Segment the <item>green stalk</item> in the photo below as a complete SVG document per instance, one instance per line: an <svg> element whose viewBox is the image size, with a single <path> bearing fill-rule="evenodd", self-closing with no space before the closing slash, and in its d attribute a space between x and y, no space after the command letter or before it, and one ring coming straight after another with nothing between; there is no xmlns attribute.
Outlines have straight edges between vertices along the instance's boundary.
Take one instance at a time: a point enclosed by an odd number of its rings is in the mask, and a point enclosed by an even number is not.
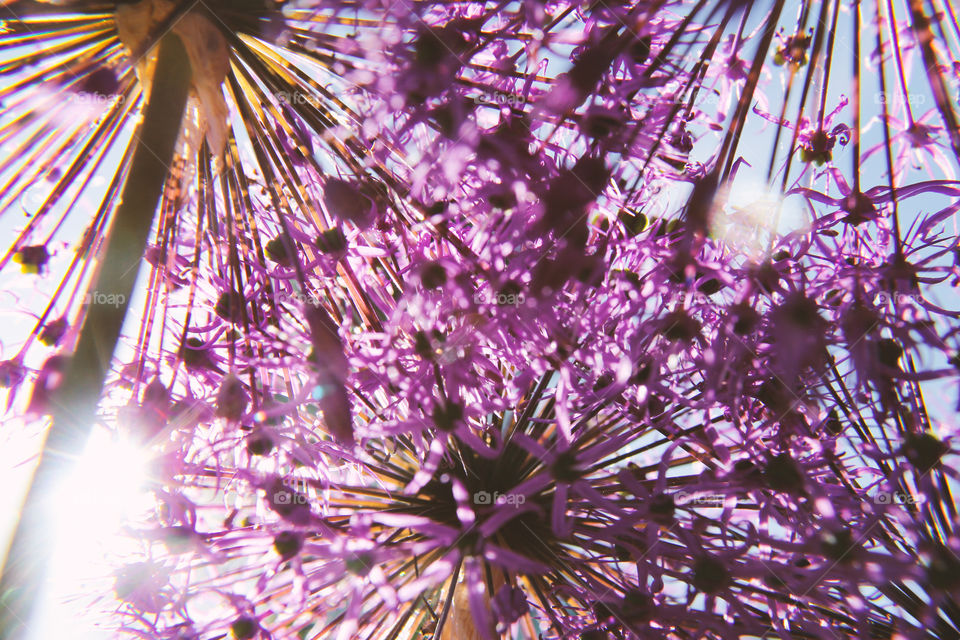
<svg viewBox="0 0 960 640"><path fill-rule="evenodd" d="M190 61L178 36L168 32L160 41L158 59L149 96L135 140L136 146L121 198L107 239L100 272L90 291L97 294L88 306L75 351L62 383L57 391L51 426L0 575L0 640L25 637L47 572L47 558L52 552L57 533L49 519L51 493L65 480L83 450L94 422L105 379L120 333L179 135L191 81ZM116 301L120 304L96 304L97 299Z"/></svg>

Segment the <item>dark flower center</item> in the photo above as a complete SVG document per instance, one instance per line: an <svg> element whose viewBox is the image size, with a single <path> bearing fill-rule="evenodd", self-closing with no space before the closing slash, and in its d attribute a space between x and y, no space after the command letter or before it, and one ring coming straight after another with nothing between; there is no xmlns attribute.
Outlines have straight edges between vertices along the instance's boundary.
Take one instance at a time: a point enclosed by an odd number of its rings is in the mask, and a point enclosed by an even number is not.
<svg viewBox="0 0 960 640"><path fill-rule="evenodd" d="M246 447L249 454L255 456L266 456L273 450L274 446L273 440L268 434L261 432L254 432L246 437Z"/></svg>
<svg viewBox="0 0 960 640"><path fill-rule="evenodd" d="M939 465L941 459L950 449L932 433L926 432L919 434L909 434L902 447L901 452L914 467L924 472Z"/></svg>
<svg viewBox="0 0 960 640"><path fill-rule="evenodd" d="M258 625L255 620L246 616L242 616L234 621L231 625L231 634L238 640L248 640L256 636L258 629Z"/></svg>
<svg viewBox="0 0 960 640"><path fill-rule="evenodd" d="M290 531L285 531L278 534L274 539L274 549L283 559L288 560L298 554L302 547L302 538L297 534Z"/></svg>
<svg viewBox="0 0 960 640"><path fill-rule="evenodd" d="M430 262L422 270L420 276L422 285L427 289L437 289L443 286L447 281L447 275L446 271L442 265L436 262Z"/></svg>
<svg viewBox="0 0 960 640"><path fill-rule="evenodd" d="M960 586L960 563L953 551L944 547L938 547L932 554L926 570L927 581L931 587L941 590L952 590Z"/></svg>
<svg viewBox="0 0 960 640"><path fill-rule="evenodd" d="M803 489L804 479L803 475L796 463L791 459L789 455L784 453L776 456L769 461L763 473L764 478L770 488L776 491L791 493L797 493Z"/></svg>
<svg viewBox="0 0 960 640"><path fill-rule="evenodd" d="M705 593L712 595L717 593L727 585L730 579L730 575L723 563L718 559L711 557L702 557L695 562L693 572L693 578L692 583L695 588Z"/></svg>
<svg viewBox="0 0 960 640"><path fill-rule="evenodd" d="M325 254L337 254L341 253L346 249L347 243L346 239L343 233L339 228L335 227L327 230L323 232L316 238L315 243L318 249Z"/></svg>
<svg viewBox="0 0 960 640"><path fill-rule="evenodd" d="M458 403L447 401L436 406L433 411L433 419L436 427L442 431L450 432L454 430L463 417L463 407Z"/></svg>
<svg viewBox="0 0 960 640"><path fill-rule="evenodd" d="M855 553L856 545L853 539L853 535L849 529L844 529L834 532L827 532L821 535L820 542L821 549L825 556L837 562L850 563L855 559Z"/></svg>
<svg viewBox="0 0 960 640"><path fill-rule="evenodd" d="M563 482L570 483L575 482L581 478L583 474L582 470L578 465L574 452L570 451L564 451L558 455L552 464L550 469L552 477L559 482Z"/></svg>

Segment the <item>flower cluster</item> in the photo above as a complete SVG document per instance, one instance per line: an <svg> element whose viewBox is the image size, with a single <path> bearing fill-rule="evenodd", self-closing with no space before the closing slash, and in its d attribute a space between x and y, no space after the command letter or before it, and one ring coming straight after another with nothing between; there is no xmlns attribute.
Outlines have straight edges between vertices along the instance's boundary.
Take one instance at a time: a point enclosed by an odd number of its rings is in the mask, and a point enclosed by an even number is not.
<svg viewBox="0 0 960 640"><path fill-rule="evenodd" d="M28 149L0 202L28 215L1 261L5 290L38 289L48 295L20 337L4 338L0 377L11 412L47 416L89 305L107 303L96 287L97 251L110 223L152 71L150 57L136 58L158 25L185 10L180 37L202 34L213 51L207 59L188 45L195 83L144 260L147 270L108 378L100 420L149 451L152 510L128 525L141 550L117 569L110 593L96 595L117 630L148 639L641 638L951 638L960 633L960 544L955 527L956 405L941 399L955 392L960 365L955 289L960 279L956 203L957 78L926 63L931 85L888 85L910 64L945 58L930 42L943 14L909 22L867 3L807 5L789 17L782 2L526 2L520 3L222 2L186 9L164 0L49 9L8 23L0 43L24 46L14 55L39 68L0 96L47 129L50 143L29 148L36 131L25 123L2 143ZM836 88L843 28L863 34L853 87L879 68L881 95L905 94L901 100L870 101ZM55 92L117 96L83 123L69 120ZM36 206L20 206L27 184L46 180L47 193ZM894 131L899 116L930 137ZM910 105L929 104L933 111L915 120ZM925 154L936 161L918 170L909 161ZM116 175L99 188L84 185L103 174Z"/></svg>

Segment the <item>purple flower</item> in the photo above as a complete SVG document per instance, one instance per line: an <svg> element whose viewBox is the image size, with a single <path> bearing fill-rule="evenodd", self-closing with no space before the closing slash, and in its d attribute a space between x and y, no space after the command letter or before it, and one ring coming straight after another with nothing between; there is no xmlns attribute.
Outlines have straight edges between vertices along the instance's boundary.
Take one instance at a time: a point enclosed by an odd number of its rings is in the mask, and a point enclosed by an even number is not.
<svg viewBox="0 0 960 640"><path fill-rule="evenodd" d="M61 415L64 379L109 363L97 421L140 442L152 457L146 479L150 510L129 516L133 551L114 574L105 624L143 638L517 638L956 637L958 547L951 484L957 481L956 411L940 397L959 377L956 201L957 106L944 54L950 51L948 16L909 2L894 16L874 5L797 7L741 2L449 4L211 2L203 7L145 0L92 7L9 5L30 19L10 19L0 39L9 53L10 171L0 202L28 213L0 262L13 314L0 369L10 415ZM134 132L152 131L145 105L164 80L151 40L168 26L185 44L192 72L185 119L173 119L165 139L178 141L173 161L151 177L160 196L132 301L97 289L114 269L102 247L125 232L120 212L146 162ZM119 339L87 349L98 305L116 305ZM918 80L908 73L918 53L928 73ZM915 120L911 110L922 97L935 107ZM931 159L920 182L910 164Z"/></svg>

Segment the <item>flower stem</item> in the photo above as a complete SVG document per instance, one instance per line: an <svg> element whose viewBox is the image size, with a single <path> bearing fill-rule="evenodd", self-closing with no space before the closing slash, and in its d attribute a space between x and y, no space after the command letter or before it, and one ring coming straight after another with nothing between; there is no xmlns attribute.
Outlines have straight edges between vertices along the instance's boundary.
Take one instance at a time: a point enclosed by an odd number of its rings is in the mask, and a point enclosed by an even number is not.
<svg viewBox="0 0 960 640"><path fill-rule="evenodd" d="M47 571L46 560L52 553L57 536L48 517L55 505L50 504L52 493L66 477L83 449L93 424L107 371L118 340L179 134L191 82L190 62L179 36L169 33L160 40L158 59L141 125L134 139L136 146L127 179L107 238L99 275L90 290L99 299L109 299L120 304L89 304L71 363L57 392L51 426L0 575L0 639L22 638L27 635L30 619Z"/></svg>

